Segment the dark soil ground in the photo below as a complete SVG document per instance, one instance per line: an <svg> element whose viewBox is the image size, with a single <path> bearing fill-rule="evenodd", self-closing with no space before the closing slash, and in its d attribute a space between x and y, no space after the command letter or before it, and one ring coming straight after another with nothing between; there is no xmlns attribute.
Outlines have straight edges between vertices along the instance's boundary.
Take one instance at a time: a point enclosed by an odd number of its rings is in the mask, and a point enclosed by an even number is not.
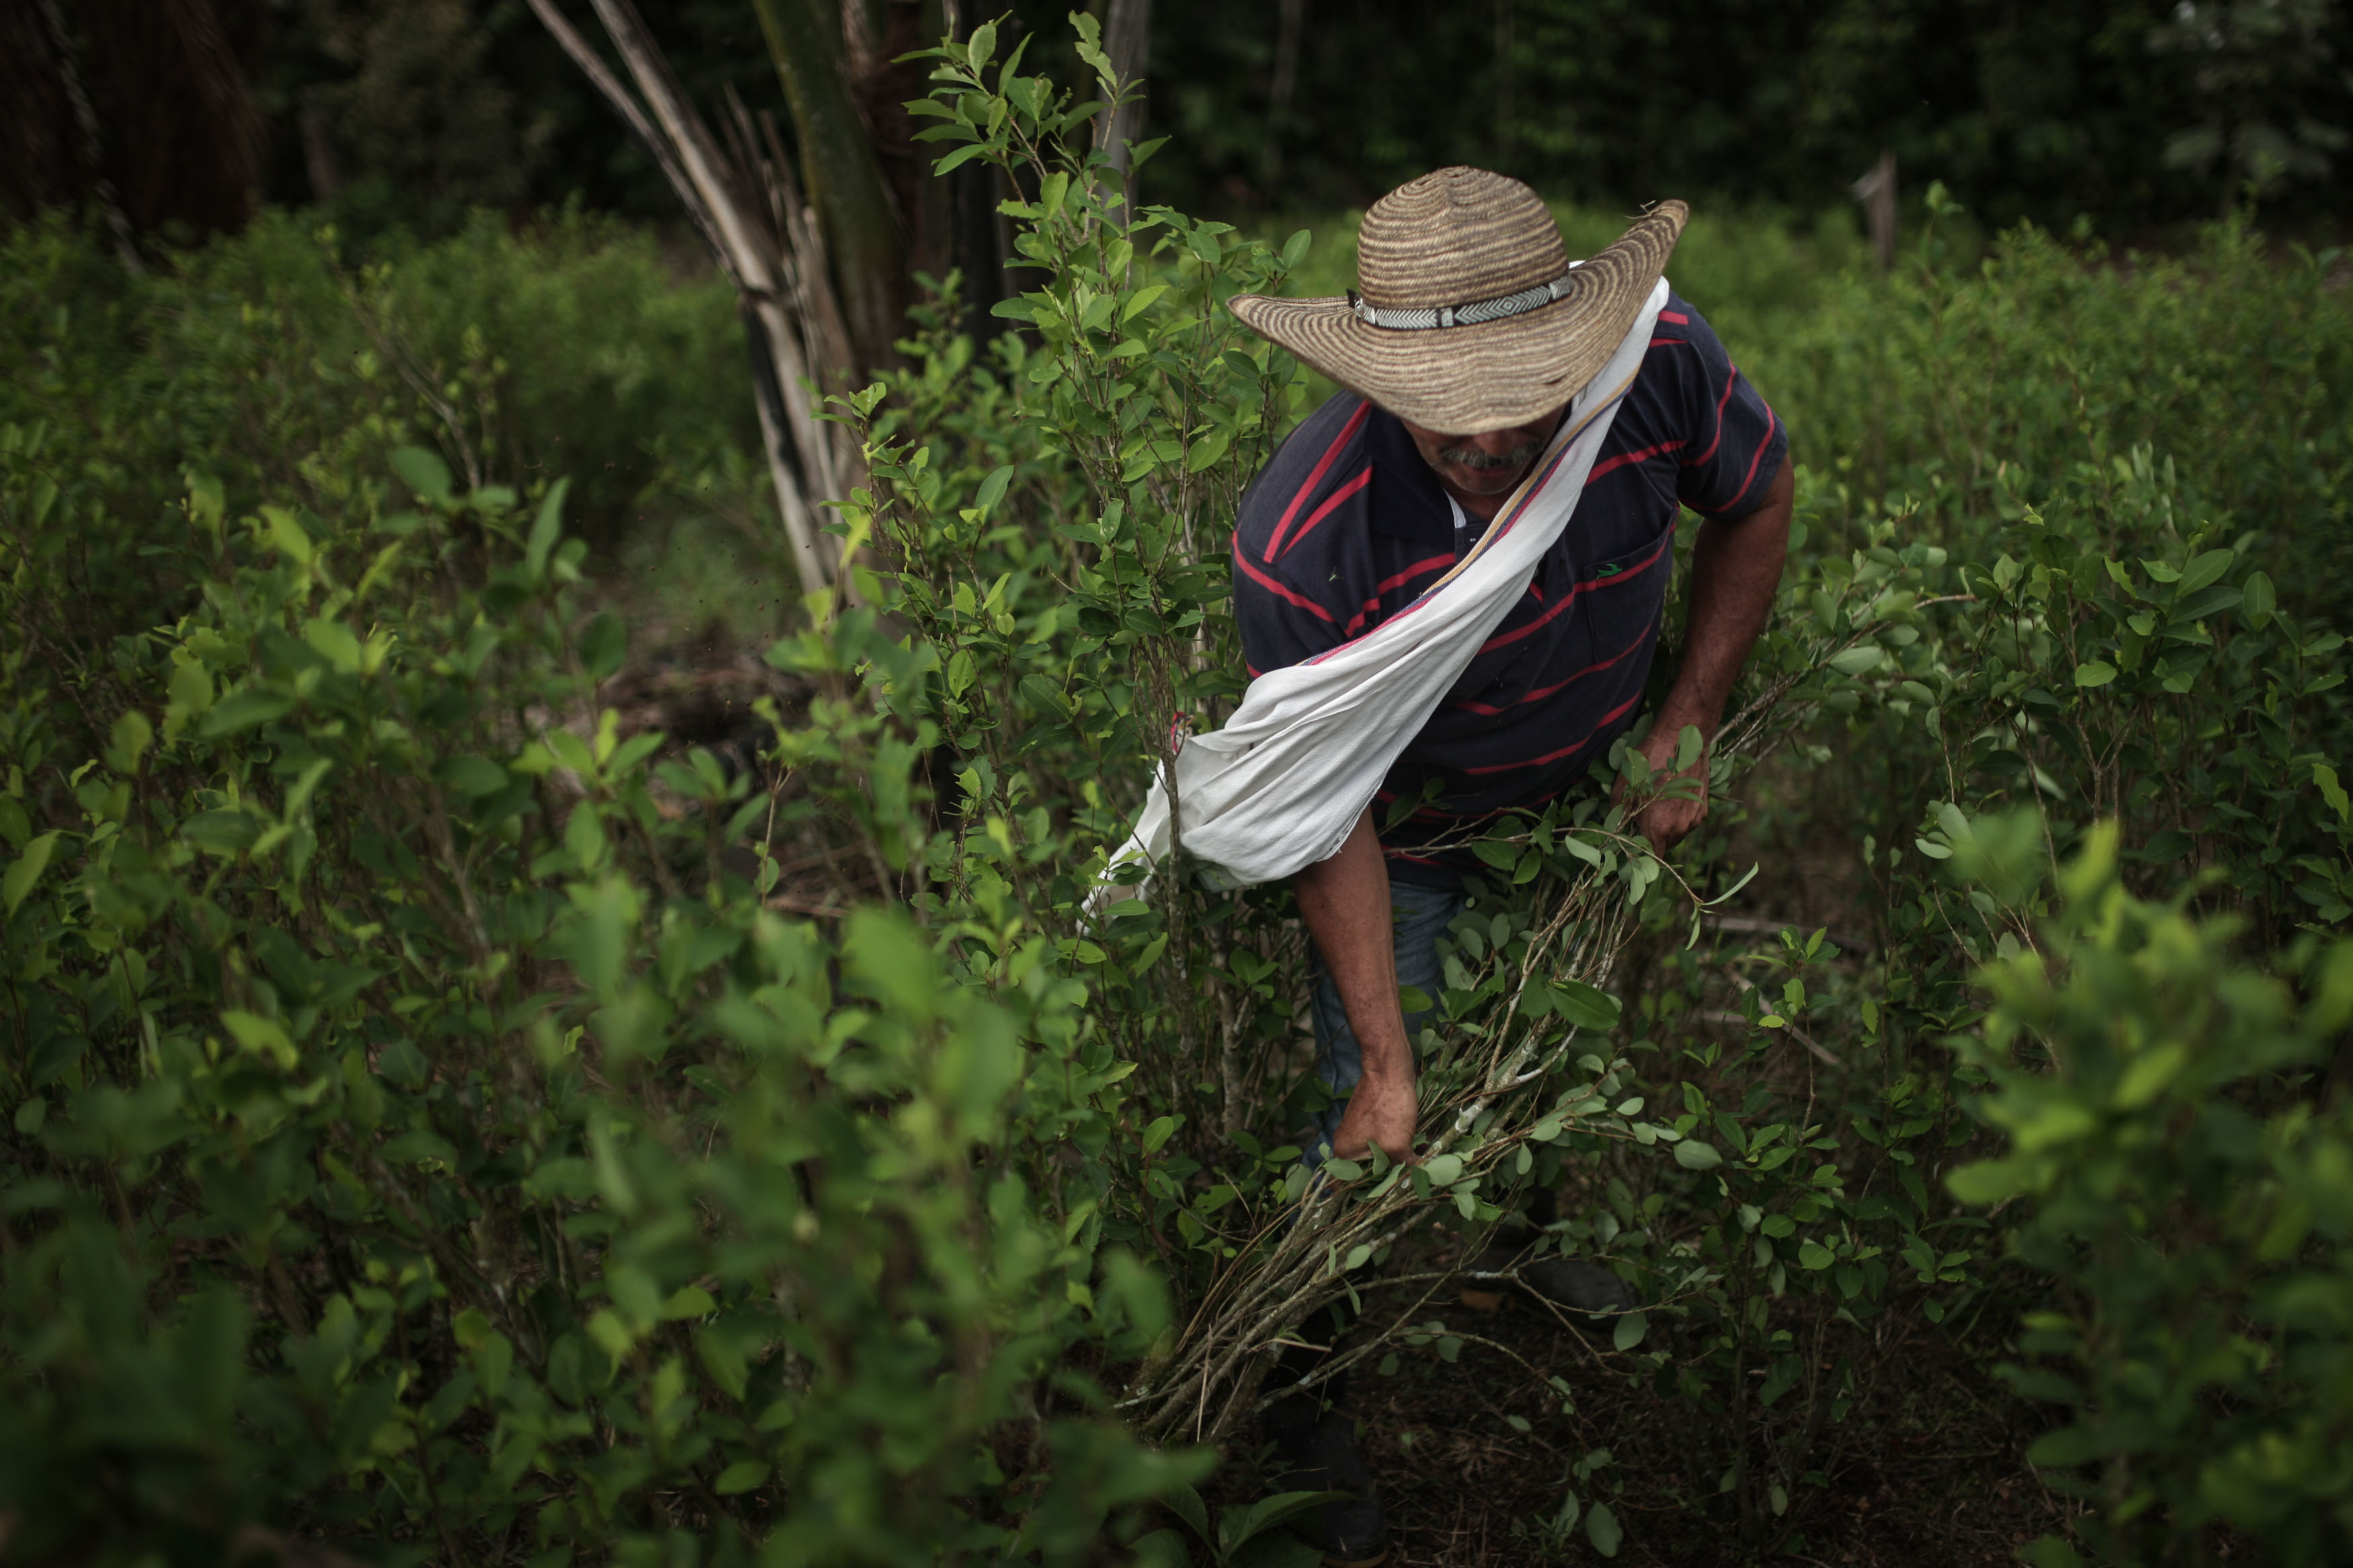
<svg viewBox="0 0 2353 1568"><path fill-rule="evenodd" d="M1890 1315L1883 1339L1852 1347L1865 1376L1865 1399L1821 1440L1816 1458L1827 1484L1793 1489L1788 1515L1746 1540L1731 1500L1714 1495L1722 1440L1721 1421L1697 1415L1678 1398L1601 1372L1580 1332L1519 1301L1485 1313L1436 1300L1419 1312L1504 1345L1543 1374L1563 1376L1576 1390L1577 1415L1563 1416L1559 1398L1499 1350L1471 1342L1451 1364L1430 1349L1402 1350L1393 1376L1356 1375L1347 1402L1359 1422L1360 1447L1379 1486L1398 1568L1443 1568L1600 1561L1580 1523L1562 1544L1546 1542L1545 1529L1571 1483L1584 1500L1606 1500L1624 1530L1616 1561L1626 1564L1718 1565L1758 1562L1938 1568L2015 1563L2019 1546L2065 1526L2066 1500L2047 1492L2022 1455L2041 1428L1986 1373L2000 1347L1962 1344L1916 1318ZM1255 1456L1238 1456L1213 1485L1213 1500L1240 1501L1261 1494ZM1608 1447L1616 1462L1594 1481L1570 1482L1568 1466L1596 1447ZM1393 1315L1413 1305L1400 1290L1367 1292L1368 1312Z"/></svg>

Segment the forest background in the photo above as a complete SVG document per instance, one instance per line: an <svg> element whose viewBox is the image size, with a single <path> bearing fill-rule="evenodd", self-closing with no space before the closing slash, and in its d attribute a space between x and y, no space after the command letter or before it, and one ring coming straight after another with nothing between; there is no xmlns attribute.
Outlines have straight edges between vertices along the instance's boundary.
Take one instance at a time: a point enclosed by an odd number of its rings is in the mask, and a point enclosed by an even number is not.
<svg viewBox="0 0 2353 1568"><path fill-rule="evenodd" d="M2353 1131L2344 1099L2353 888L2341 607L2353 342L2339 250L2353 99L2344 6L1623 5L1104 7L1100 17L724 0L569 14L659 129L633 135L533 5L13 1L0 7L0 524L5 524L5 1190L0 1233L0 1560L450 1562L1295 1561L1249 1421L1272 1338L1317 1300L1355 1293L1373 1310L1356 1397L1407 1561L2337 1562L2353 1550ZM1671 271L1796 433L1800 528L1778 613L1713 763L1722 808L1672 864L1625 838L1601 786L1482 843L1494 878L1452 935L1422 1164L1311 1188L1299 1169L1301 937L1279 889L1225 896L1173 878L1148 907L1081 908L1176 713L1213 724L1238 693L1219 544L1240 487L1318 389L1216 308L1237 287L1345 287L1355 209L1401 178L1462 159L1535 182L1585 253L1661 195L1699 208ZM1544 1246L1609 1259L1646 1304L1599 1332L1458 1300L1450 1268L1535 1182L1570 1199ZM1850 188L1893 155L1892 237Z"/></svg>

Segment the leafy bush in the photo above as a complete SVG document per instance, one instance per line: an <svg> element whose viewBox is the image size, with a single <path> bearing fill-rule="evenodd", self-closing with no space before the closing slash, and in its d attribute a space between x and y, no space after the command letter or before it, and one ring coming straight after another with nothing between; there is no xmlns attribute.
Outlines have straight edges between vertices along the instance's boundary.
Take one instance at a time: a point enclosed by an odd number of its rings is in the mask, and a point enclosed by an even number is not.
<svg viewBox="0 0 2353 1568"><path fill-rule="evenodd" d="M180 615L205 563L188 552L178 506L192 471L217 482L232 514L271 501L338 514L380 481L385 454L405 444L433 450L471 486L522 487L571 472L593 542L611 545L650 487L663 514L700 512L715 481L730 502L746 489L730 454L757 450L731 292L721 279L678 279L651 237L576 214L558 215L520 236L486 213L454 237L431 245L392 243L364 263L290 214L265 214L241 236L174 256L147 277L123 276L103 247L59 218L0 233L0 420L29 433L18 448L72 508L75 530L39 530L10 540L12 554L38 554L50 579L75 584L81 624L47 629L86 656L107 637Z"/></svg>
<svg viewBox="0 0 2353 1568"><path fill-rule="evenodd" d="M435 458L407 451L416 510L227 516L206 487L187 506L212 567L192 612L127 648L102 757L65 748L34 671L16 668L5 726L6 1055L5 1260L0 1263L0 1513L27 1559L218 1561L247 1524L376 1543L401 1560L912 1562L974 1552L1071 1562L1090 1552L1106 1515L1189 1472L1105 1424L1086 1359L1137 1355L1167 1321L1160 1286L1102 1238L1100 1173L1060 1154L1101 1143L1124 1098L1119 1069L1042 942L1010 943L989 994L953 982L903 914L868 909L831 931L777 917L708 852L768 807L702 752L648 770L659 737L619 738L594 693L625 650L609 616L581 623L573 589L584 547L561 536L561 484L527 516L497 494L455 497ZM904 659L857 616L811 637L839 667L904 674Z"/></svg>
<svg viewBox="0 0 2353 1568"><path fill-rule="evenodd" d="M2208 521L2224 538L2255 532L2295 609L2325 616L2328 605L2311 587L2334 576L2353 543L2348 479L2353 449L2335 412L2353 391L2353 312L2335 282L2341 253L2276 248L2242 218L2210 226L2182 256L2116 251L2079 233L2067 241L2030 226L2003 234L1979 265L1961 267L1947 238L1959 210L1935 191L1930 219L1907 259L1883 280L1852 268L1823 290L1820 310L1745 346L1743 366L1767 388L1859 520L1906 513L1907 527L1971 558L1991 553L1992 532L2022 518L2027 503L2109 506L2136 487L2136 452L2152 451L2185 520Z"/></svg>
<svg viewBox="0 0 2353 1568"><path fill-rule="evenodd" d="M1994 1002L1983 1034L1961 1038L1963 1053L1989 1080L1983 1109L2008 1145L2004 1157L1963 1167L1951 1181L1968 1201L2022 1206L2011 1235L2018 1258L2051 1285L2052 1299L2023 1318L2019 1347L2031 1360L2002 1370L2022 1396L2063 1405L2073 1420L2040 1439L2031 1457L2098 1505L2084 1537L2100 1562L2211 1562L2209 1527L2223 1522L2256 1541L2272 1562L2329 1563L2353 1548L2353 1435L2346 1422L2353 1368L2352 1128L2344 1102L2315 1103L2318 1076L2353 1013L2353 945L2299 943L2271 973L2232 959L2232 926L2129 895L2113 826L2094 832L2059 879L2060 902L2039 943L1989 964L1983 977ZM1987 820L1960 861L1999 884L2040 857L2039 824L2023 815ZM2072 1547L2047 1539L2032 1555L2046 1565L2078 1561Z"/></svg>

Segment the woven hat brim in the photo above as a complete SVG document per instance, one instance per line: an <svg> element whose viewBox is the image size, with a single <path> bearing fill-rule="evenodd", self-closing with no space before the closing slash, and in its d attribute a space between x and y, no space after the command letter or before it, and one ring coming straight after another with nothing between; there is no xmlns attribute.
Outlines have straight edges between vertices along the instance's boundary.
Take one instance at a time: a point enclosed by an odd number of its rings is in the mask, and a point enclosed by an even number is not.
<svg viewBox="0 0 2353 1568"><path fill-rule="evenodd" d="M1334 380L1412 424L1451 435L1474 435L1528 423L1568 402L1608 363L1662 274L1689 213L1685 203L1667 200L1639 219L1619 240L1572 271L1563 297L1526 314L1473 325L1415 331L1372 326L1358 318L1345 297L1293 300L1261 295L1236 295L1229 306L1243 323Z"/></svg>

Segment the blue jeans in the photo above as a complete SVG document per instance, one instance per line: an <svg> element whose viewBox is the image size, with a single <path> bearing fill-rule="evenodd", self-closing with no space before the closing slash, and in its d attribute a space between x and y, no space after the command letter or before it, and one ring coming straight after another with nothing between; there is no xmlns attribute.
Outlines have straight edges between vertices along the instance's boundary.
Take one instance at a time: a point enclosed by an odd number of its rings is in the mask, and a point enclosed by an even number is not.
<svg viewBox="0 0 2353 1568"><path fill-rule="evenodd" d="M1363 1071L1361 1047L1349 1025L1339 990L1321 955L1311 944L1312 973L1314 986L1312 1009L1318 1077L1332 1097L1332 1103L1312 1119L1318 1140L1306 1163L1317 1165L1327 1152ZM1461 894L1392 881L1390 892L1393 911L1395 966L1398 985L1417 988L1434 1002L1444 984L1437 943L1464 906ZM1431 1012L1426 1009L1404 1016L1408 1041L1415 1041Z"/></svg>

